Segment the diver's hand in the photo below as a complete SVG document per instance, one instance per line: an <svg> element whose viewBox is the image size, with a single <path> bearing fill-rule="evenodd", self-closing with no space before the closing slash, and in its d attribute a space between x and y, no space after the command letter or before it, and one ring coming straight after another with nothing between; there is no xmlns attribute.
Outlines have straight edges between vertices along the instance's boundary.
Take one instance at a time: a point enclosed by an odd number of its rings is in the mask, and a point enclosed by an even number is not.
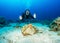
<svg viewBox="0 0 60 43"><path fill-rule="evenodd" d="M19 16L19 19L22 20L23 19L22 16Z"/></svg>
<svg viewBox="0 0 60 43"><path fill-rule="evenodd" d="M34 13L33 17L36 18L36 13Z"/></svg>

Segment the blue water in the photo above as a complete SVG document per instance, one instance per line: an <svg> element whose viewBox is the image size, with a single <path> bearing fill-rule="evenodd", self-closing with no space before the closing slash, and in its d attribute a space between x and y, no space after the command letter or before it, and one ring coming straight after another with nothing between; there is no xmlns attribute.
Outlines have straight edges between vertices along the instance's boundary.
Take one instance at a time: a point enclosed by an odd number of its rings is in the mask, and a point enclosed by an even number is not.
<svg viewBox="0 0 60 43"><path fill-rule="evenodd" d="M46 19L50 20L60 16L60 0L0 0L0 16L2 16L6 18L7 19L12 19L14 20L18 19L20 15L22 15L23 12L27 9L29 9L30 10L32 15L35 13L37 14L37 19L43 20Z"/></svg>

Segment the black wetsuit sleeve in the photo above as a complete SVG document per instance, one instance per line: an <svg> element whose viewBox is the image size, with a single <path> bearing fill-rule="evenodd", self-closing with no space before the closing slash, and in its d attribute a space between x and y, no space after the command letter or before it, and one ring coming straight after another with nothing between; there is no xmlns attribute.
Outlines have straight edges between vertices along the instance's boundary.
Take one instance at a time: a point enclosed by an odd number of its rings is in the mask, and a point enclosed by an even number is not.
<svg viewBox="0 0 60 43"><path fill-rule="evenodd" d="M30 14L30 16L33 20L35 18Z"/></svg>

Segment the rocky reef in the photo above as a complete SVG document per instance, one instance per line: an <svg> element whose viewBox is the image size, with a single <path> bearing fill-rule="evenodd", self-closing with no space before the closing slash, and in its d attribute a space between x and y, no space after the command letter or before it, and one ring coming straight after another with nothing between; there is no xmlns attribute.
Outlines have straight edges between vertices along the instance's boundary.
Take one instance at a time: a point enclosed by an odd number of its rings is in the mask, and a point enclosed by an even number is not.
<svg viewBox="0 0 60 43"><path fill-rule="evenodd" d="M33 34L37 33L37 31L36 27L32 26L32 24L27 24L29 25L25 25L22 29L22 33L24 36L29 35L33 35Z"/></svg>
<svg viewBox="0 0 60 43"><path fill-rule="evenodd" d="M6 19L4 17L0 16L0 27L4 27L6 23Z"/></svg>
<svg viewBox="0 0 60 43"><path fill-rule="evenodd" d="M53 21L50 25L51 30L54 31L60 31L60 17L59 17L54 20Z"/></svg>

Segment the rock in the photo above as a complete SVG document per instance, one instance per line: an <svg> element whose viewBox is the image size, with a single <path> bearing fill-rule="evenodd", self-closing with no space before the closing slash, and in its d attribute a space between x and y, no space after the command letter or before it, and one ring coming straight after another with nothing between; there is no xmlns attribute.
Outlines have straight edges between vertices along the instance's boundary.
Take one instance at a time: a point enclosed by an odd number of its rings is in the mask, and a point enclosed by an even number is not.
<svg viewBox="0 0 60 43"><path fill-rule="evenodd" d="M14 26L14 28L21 28L23 26L16 25L18 26Z"/></svg>
<svg viewBox="0 0 60 43"><path fill-rule="evenodd" d="M28 35L32 35L36 33L37 33L37 31L35 27L33 26L31 25L33 24L29 24L25 26L22 28L22 33L24 36Z"/></svg>
<svg viewBox="0 0 60 43"><path fill-rule="evenodd" d="M4 39L5 39L4 35L3 38Z"/></svg>
<svg viewBox="0 0 60 43"><path fill-rule="evenodd" d="M51 30L56 31L60 31L60 17L59 17L54 20L53 21L50 25Z"/></svg>
<svg viewBox="0 0 60 43"><path fill-rule="evenodd" d="M15 21L11 19L7 21L9 22L7 23L13 23Z"/></svg>
<svg viewBox="0 0 60 43"><path fill-rule="evenodd" d="M14 26L12 27L17 28L22 28L22 25L21 27L19 23L18 23Z"/></svg>
<svg viewBox="0 0 60 43"><path fill-rule="evenodd" d="M60 36L60 31L59 32L58 30L57 35Z"/></svg>
<svg viewBox="0 0 60 43"><path fill-rule="evenodd" d="M8 40L8 43L13 43L13 41L12 40Z"/></svg>
<svg viewBox="0 0 60 43"><path fill-rule="evenodd" d="M38 33L43 33L43 30L39 30Z"/></svg>
<svg viewBox="0 0 60 43"><path fill-rule="evenodd" d="M60 32L57 32L57 35L60 36Z"/></svg>

